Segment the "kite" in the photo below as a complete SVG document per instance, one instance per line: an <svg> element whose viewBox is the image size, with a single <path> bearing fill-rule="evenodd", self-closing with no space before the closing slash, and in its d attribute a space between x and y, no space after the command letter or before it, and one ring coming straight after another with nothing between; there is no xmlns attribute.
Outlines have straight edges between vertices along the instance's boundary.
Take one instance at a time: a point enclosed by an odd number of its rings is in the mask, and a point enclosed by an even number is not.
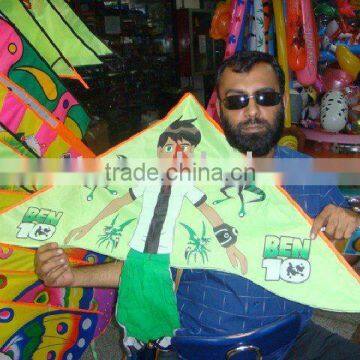
<svg viewBox="0 0 360 360"><path fill-rule="evenodd" d="M30 11L21 0L2 0L0 3L0 14L8 21L15 25L26 38L33 47L38 51L40 55L60 77L71 78L79 80L86 86L84 81L74 68L75 66L96 65L103 63L97 54L108 54L104 49L97 48L96 51L92 48L99 45L96 40L91 41L91 45L87 46L84 41L88 41L91 34L81 31L83 38L78 37L74 29L69 27L69 23L65 22L56 10L45 1L37 1L31 2L32 6ZM44 11L51 17L46 19L42 16ZM67 41L63 41L65 36Z"/></svg>
<svg viewBox="0 0 360 360"><path fill-rule="evenodd" d="M13 138L8 132L4 131L0 131L0 159L5 159L8 163L9 166L14 165L10 163L12 159L37 158L33 152L20 142ZM26 198L31 193L35 192L35 189L29 189L24 186L22 187L13 185L9 185L4 182L6 181L1 181L0 186L0 210L11 206L17 203ZM0 174L0 180L2 180L2 176ZM6 140L4 142L3 140L5 136Z"/></svg>
<svg viewBox="0 0 360 360"><path fill-rule="evenodd" d="M0 125L0 159L18 158L21 157L36 158L37 156L33 151L27 144L16 138L10 133L4 129Z"/></svg>
<svg viewBox="0 0 360 360"><path fill-rule="evenodd" d="M5 245L0 243L0 322L1 326L0 341L0 358L16 360L37 359L79 359L92 340L104 331L112 316L116 291L109 289L85 288L48 288L38 278L34 272L33 266L35 250ZM68 253L71 264L77 266L85 266L89 264L103 262L106 257L79 249L73 249Z"/></svg>
<svg viewBox="0 0 360 360"><path fill-rule="evenodd" d="M169 265L179 268L199 268L214 269L240 275L284 298L314 307L333 311L360 312L360 289L358 276L322 233L314 240L309 239L311 220L281 187L259 181L259 175L247 183L231 182L227 176L235 163L239 169L246 164L245 157L231 147L215 123L191 94L186 94L165 118L141 133L118 145L99 157L105 167L107 183L103 186L53 186L32 195L19 205L0 211L0 237L4 243L20 246L37 247L52 240L65 247L74 246L101 253L124 261L117 312L118 322L126 327L128 336L133 336L144 342L159 337L158 329L148 327L147 322L155 314L149 314L146 321L138 322L137 315L153 305L154 291L134 289L136 294L142 291L142 300L129 295L140 274L136 271L130 275L133 263L142 264L145 277L149 269L145 259L162 259L160 268L166 272ZM156 310L166 312L171 319L170 328L162 328L166 337L179 324L172 303ZM144 165L153 174L141 182L129 176L131 169L144 169ZM163 175L155 169L172 169L170 180L152 175ZM205 163L210 176L199 177ZM164 283L164 289L156 289L157 293L166 294L168 285ZM133 281L124 281L128 275L133 276Z"/></svg>
<svg viewBox="0 0 360 360"><path fill-rule="evenodd" d="M19 203L23 200L27 198L30 194L25 191L17 190L11 190L3 189L0 185L0 210L4 209L5 208L13 206L15 204Z"/></svg>
<svg viewBox="0 0 360 360"><path fill-rule="evenodd" d="M68 26L64 19L52 5L50 1L44 0L37 0L30 3L32 4L31 8L27 10L36 22L40 28L44 30L58 47L65 58L67 58L73 66L100 65L102 61L94 50L88 46L81 38L77 36L77 28L76 31ZM65 41L64 42L64 38L69 40Z"/></svg>
<svg viewBox="0 0 360 360"><path fill-rule="evenodd" d="M47 34L41 31L35 36L34 28L27 33L42 48L44 60L18 31L0 16L0 158L4 161L20 160L28 158L47 157L91 157L95 155L79 140L85 132L90 120L83 109L61 83L55 73L68 77L81 79L69 63L52 43ZM76 288L70 289L45 287L33 271L35 250L0 244L0 358L19 359L60 359L79 358L92 340L104 330L112 315L116 291L108 289ZM37 189L0 184L0 209L10 208L25 201ZM85 250L68 249L72 265L81 266L108 261L107 257ZM4 10L22 9L20 3L15 1L10 2L2 1L0 7ZM17 20L31 25L31 19L26 12ZM91 41L91 33L85 34ZM45 63L52 59L50 67ZM94 39L94 46L99 46ZM15 12L15 17L21 14Z"/></svg>
<svg viewBox="0 0 360 360"><path fill-rule="evenodd" d="M111 55L112 51L92 33L73 11L69 5L63 0L43 0L37 1L32 3L31 12L36 16L40 11L40 15L44 17L45 16L41 13L44 7L50 10L50 6L53 11L57 13L64 23L71 29L72 33L80 39L84 45L92 51L99 57L103 57ZM52 26L50 18L44 18L43 21L47 22L47 26L43 27L46 29ZM52 11L50 14L54 14Z"/></svg>
<svg viewBox="0 0 360 360"><path fill-rule="evenodd" d="M76 79L84 83L80 75L76 71L71 63L67 60L45 32L41 31L30 15L26 12L21 1L17 0L13 1L6 0L0 2L0 14L8 21L18 24L21 31L27 38L31 45L36 48L42 58L48 63L58 76L63 77Z"/></svg>
<svg viewBox="0 0 360 360"><path fill-rule="evenodd" d="M14 135L18 136L40 157L58 158L59 157L94 157L92 151L85 146L63 123L56 118L46 109L42 107L39 103L23 90L6 77L0 74L0 125Z"/></svg>
<svg viewBox="0 0 360 360"><path fill-rule="evenodd" d="M42 60L36 51L18 31L5 20L0 18L0 73L9 78L36 99L40 104L46 108L71 131L78 137L82 138L86 131L90 120L87 114L77 101L66 89L58 77L45 61Z"/></svg>

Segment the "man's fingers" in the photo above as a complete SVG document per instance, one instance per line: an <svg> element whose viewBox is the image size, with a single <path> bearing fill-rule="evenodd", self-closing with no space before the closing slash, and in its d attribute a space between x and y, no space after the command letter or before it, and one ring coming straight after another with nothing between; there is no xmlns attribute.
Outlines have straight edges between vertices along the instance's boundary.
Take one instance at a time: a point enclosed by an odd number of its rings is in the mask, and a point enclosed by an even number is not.
<svg viewBox="0 0 360 360"><path fill-rule="evenodd" d="M335 230L334 235L335 240L341 240L345 238L345 231L346 227L342 225L340 224L342 223L339 223Z"/></svg>
<svg viewBox="0 0 360 360"><path fill-rule="evenodd" d="M326 226L329 221L329 218L334 207L333 205L327 205L329 206L325 206L325 207L321 212L315 219L312 227L310 232L310 236L311 240L315 240L316 236L321 229L322 227Z"/></svg>
<svg viewBox="0 0 360 360"><path fill-rule="evenodd" d="M67 270L68 272L68 265L61 265L52 271L45 277L44 281L46 285L51 286L56 286L60 284L60 278Z"/></svg>
<svg viewBox="0 0 360 360"><path fill-rule="evenodd" d="M315 219L311 230L311 238L314 239L317 233L321 230L326 232L327 236L334 240L340 240L350 238L353 232L360 223L360 219L358 215L351 211L347 209L342 209L337 207L333 205L327 205L324 209Z"/></svg>
<svg viewBox="0 0 360 360"><path fill-rule="evenodd" d="M356 228L353 229L352 227L347 227L344 235L344 238L347 239L351 238L351 237L353 233Z"/></svg>
<svg viewBox="0 0 360 360"><path fill-rule="evenodd" d="M339 222L334 236L336 240L340 240L347 239L351 238L351 237L357 226L357 222L354 220L350 220L346 222Z"/></svg>
<svg viewBox="0 0 360 360"><path fill-rule="evenodd" d="M352 219L347 225L344 232L344 238L347 239L351 238L351 237L355 230L357 230L358 224L356 217L355 219Z"/></svg>
<svg viewBox="0 0 360 360"><path fill-rule="evenodd" d="M334 239L335 235L335 233L339 224L338 221L338 219L334 217L331 217L328 222L326 226L325 232L330 238Z"/></svg>
<svg viewBox="0 0 360 360"><path fill-rule="evenodd" d="M60 248L55 248L57 249L53 249L47 250L48 251L42 253L38 253L36 257L36 261L38 264L42 264L52 259L53 258L63 254L63 250Z"/></svg>
<svg viewBox="0 0 360 360"><path fill-rule="evenodd" d="M314 220L311 230L310 234L310 238L313 240L315 239L318 233L324 225L328 224L327 223L328 218L329 214L329 209L328 211L326 207Z"/></svg>
<svg viewBox="0 0 360 360"><path fill-rule="evenodd" d="M67 272L68 270L66 266L62 266L55 272L57 273L56 275L54 274L53 278L49 281L52 281L48 284L51 284L52 287L60 287L64 286L63 282L63 278Z"/></svg>
<svg viewBox="0 0 360 360"><path fill-rule="evenodd" d="M52 242L41 246L37 249L37 253L40 254L45 252L49 250L58 248L58 244L56 242Z"/></svg>
<svg viewBox="0 0 360 360"><path fill-rule="evenodd" d="M68 263L66 256L59 256L52 258L46 262L40 267L39 272L42 277L45 277L58 267Z"/></svg>

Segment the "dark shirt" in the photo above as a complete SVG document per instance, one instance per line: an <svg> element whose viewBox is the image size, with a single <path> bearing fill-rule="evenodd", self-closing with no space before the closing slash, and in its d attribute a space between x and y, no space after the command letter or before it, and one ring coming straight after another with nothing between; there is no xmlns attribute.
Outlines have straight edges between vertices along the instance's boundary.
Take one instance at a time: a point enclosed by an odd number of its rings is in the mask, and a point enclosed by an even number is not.
<svg viewBox="0 0 360 360"><path fill-rule="evenodd" d="M302 328L308 323L312 315L312 309L308 306L297 303L278 296L251 281L240 276L217 271L203 270L184 270L177 293L178 306L182 328L179 332L185 334L212 336L218 336L242 333L261 327L295 311L301 314L302 321ZM347 203L339 189L335 186L301 186L284 186L284 188L309 216L313 218L317 216L326 205L331 204L346 207ZM284 147L276 147L275 158L300 158L308 156Z"/></svg>

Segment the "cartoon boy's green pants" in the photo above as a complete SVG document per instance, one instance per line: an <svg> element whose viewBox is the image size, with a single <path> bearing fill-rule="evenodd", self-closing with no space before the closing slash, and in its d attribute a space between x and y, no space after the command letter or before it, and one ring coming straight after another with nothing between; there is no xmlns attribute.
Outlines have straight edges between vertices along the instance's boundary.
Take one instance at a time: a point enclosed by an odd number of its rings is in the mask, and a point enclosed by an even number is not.
<svg viewBox="0 0 360 360"><path fill-rule="evenodd" d="M126 337L133 337L145 343L165 336L171 337L176 329L180 327L175 295L170 270L170 254L151 254L143 253L130 249L122 270L121 280L119 287L117 304L116 309L116 318L119 324L127 329L125 333Z"/></svg>

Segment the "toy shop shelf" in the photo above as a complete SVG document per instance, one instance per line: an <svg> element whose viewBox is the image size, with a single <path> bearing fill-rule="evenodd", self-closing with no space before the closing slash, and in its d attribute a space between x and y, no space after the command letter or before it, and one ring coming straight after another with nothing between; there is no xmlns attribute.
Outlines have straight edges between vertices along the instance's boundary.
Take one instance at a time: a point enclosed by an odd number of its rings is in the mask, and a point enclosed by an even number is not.
<svg viewBox="0 0 360 360"><path fill-rule="evenodd" d="M360 158L360 153L339 153L332 150L334 144L360 144L360 135L353 135L333 133L318 130L304 129L302 127L302 131L306 138L305 145L303 152L313 157L318 158ZM360 167L360 160L359 165Z"/></svg>
<svg viewBox="0 0 360 360"><path fill-rule="evenodd" d="M323 131L316 130L310 129L305 129L303 128L302 130L305 135L306 139L309 140L320 142L334 143L349 144L360 144L360 135L341 134L335 133L331 133Z"/></svg>

